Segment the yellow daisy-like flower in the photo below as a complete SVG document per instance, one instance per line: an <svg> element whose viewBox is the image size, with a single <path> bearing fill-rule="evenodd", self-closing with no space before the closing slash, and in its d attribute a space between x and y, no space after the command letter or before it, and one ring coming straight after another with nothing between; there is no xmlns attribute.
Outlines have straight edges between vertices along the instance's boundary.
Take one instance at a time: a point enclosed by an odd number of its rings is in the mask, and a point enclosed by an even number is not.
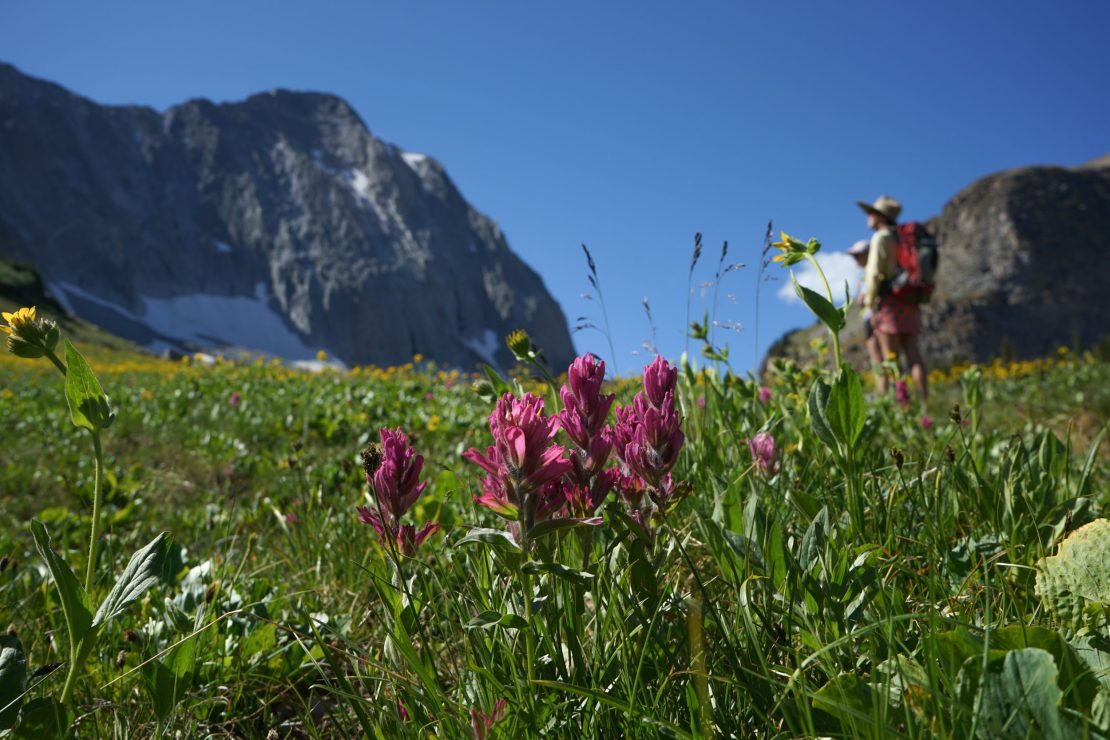
<svg viewBox="0 0 1110 740"><path fill-rule="evenodd" d="M0 312L7 326L0 326L0 330L10 335L18 335L30 328L34 323L36 319L36 306L19 308L15 313L4 312Z"/></svg>
<svg viewBox="0 0 1110 740"><path fill-rule="evenodd" d="M321 362L325 362L328 357L327 353L323 350L319 350L316 355L316 359Z"/></svg>

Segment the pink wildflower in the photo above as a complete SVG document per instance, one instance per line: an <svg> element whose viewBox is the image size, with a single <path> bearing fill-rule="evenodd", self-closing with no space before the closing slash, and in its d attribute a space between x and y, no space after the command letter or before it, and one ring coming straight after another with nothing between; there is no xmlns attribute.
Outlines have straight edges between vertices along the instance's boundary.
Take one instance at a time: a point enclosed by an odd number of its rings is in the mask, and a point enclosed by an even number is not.
<svg viewBox="0 0 1110 740"><path fill-rule="evenodd" d="M565 406L559 417L561 426L572 442L571 456L572 468L566 494L574 516L587 517L594 513L611 489L616 474L603 468L608 463L613 444L612 430L606 423L615 395L601 395L605 364L590 354L575 359L568 369L567 382L560 391Z"/></svg>
<svg viewBox="0 0 1110 740"><path fill-rule="evenodd" d="M293 511L289 511L285 516L285 520L288 525L292 525L297 523L298 519L297 515Z"/></svg>
<svg viewBox="0 0 1110 740"><path fill-rule="evenodd" d="M494 442L484 454L475 448L468 449L463 456L486 471L487 475L483 481L483 495L474 498L475 502L489 508L502 517L512 520L522 517L526 532L538 521L540 497L536 494L547 484L560 478L572 468L572 462L563 456L564 448L551 442L558 429L558 418L544 416L542 399L527 392L521 400L507 392L498 401L488 421Z"/></svg>
<svg viewBox="0 0 1110 740"><path fill-rule="evenodd" d="M930 430L933 426L933 421L929 415L923 415L920 420L920 423L923 429Z"/></svg>
<svg viewBox="0 0 1110 740"><path fill-rule="evenodd" d="M636 395L631 406L616 409L617 421L613 431L615 451L622 464L622 475L619 481L622 497L631 514L646 530L648 518L654 513L653 505L661 511L669 510L675 503L675 487L669 472L676 462L685 439L675 404L677 369L672 367L661 356L644 368L644 390ZM649 501L644 501L644 492L648 494Z"/></svg>
<svg viewBox="0 0 1110 740"><path fill-rule="evenodd" d="M399 428L395 430L384 428L379 431L380 445L380 460L368 455L366 459L373 459L377 468L366 471L366 479L373 495L375 506L358 506L360 521L374 528L383 544L391 540L402 554L411 557L427 538L439 530L439 523L426 523L418 533L411 524L401 524L401 517L409 511L425 488L427 484L418 480L424 461L408 443L407 437Z"/></svg>
<svg viewBox="0 0 1110 740"><path fill-rule="evenodd" d="M776 473L779 469L779 465L774 438L769 432L760 432L748 441L749 450L757 467L764 473Z"/></svg>
<svg viewBox="0 0 1110 740"><path fill-rule="evenodd" d="M696 401L695 403L698 408L704 408L706 405L706 401L704 397L699 397Z"/></svg>
<svg viewBox="0 0 1110 740"><path fill-rule="evenodd" d="M772 397L773 393L770 387L762 386L759 390L759 401L763 404L767 404Z"/></svg>
<svg viewBox="0 0 1110 740"><path fill-rule="evenodd" d="M236 408L240 406L241 402L241 397L240 393L236 391L232 393L228 399L228 405L232 408Z"/></svg>
<svg viewBox="0 0 1110 740"><path fill-rule="evenodd" d="M906 380L900 379L896 381L895 388L895 398L897 403L905 408L911 404L911 396Z"/></svg>
<svg viewBox="0 0 1110 740"><path fill-rule="evenodd" d="M475 707L471 709L471 715L472 729L474 734L475 740L486 740L489 732L495 724L501 720L505 716L506 703L505 699L498 699L494 704L490 712L487 714Z"/></svg>

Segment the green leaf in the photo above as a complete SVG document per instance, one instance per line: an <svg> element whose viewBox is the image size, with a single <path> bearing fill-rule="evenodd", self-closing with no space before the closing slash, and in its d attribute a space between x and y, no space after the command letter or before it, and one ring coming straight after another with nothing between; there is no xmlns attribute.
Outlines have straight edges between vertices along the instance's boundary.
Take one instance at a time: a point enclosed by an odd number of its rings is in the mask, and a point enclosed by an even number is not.
<svg viewBox="0 0 1110 740"><path fill-rule="evenodd" d="M196 670L196 658L199 634L193 634L170 650L162 660L153 659L143 667L143 674L156 714L160 721L164 722L192 685Z"/></svg>
<svg viewBox="0 0 1110 740"><path fill-rule="evenodd" d="M854 673L844 673L834 678L815 693L812 702L814 707L828 713L840 720L845 732L856 726L862 729L873 725L873 708L879 700L877 692Z"/></svg>
<svg viewBox="0 0 1110 740"><path fill-rule="evenodd" d="M483 364L482 369L494 391L498 399L505 394L511 392L511 387L498 373L493 367L488 364Z"/></svg>
<svg viewBox="0 0 1110 740"><path fill-rule="evenodd" d="M539 523L533 526L527 533L527 538L530 540L545 536L557 531L584 526L599 526L604 520L600 517L595 517L591 518L564 518L550 519Z"/></svg>
<svg viewBox="0 0 1110 740"><path fill-rule="evenodd" d="M519 554L520 548L510 533L504 530L488 528L473 528L462 538L455 543L456 546L475 542L490 545L499 549Z"/></svg>
<svg viewBox="0 0 1110 740"><path fill-rule="evenodd" d="M133 554L124 571L117 580L109 594L100 605L93 621L93 626L97 627L110 621L123 612L128 606L136 601L153 585L158 581L161 574L162 564L165 553L166 533L162 532L146 546Z"/></svg>
<svg viewBox="0 0 1110 740"><path fill-rule="evenodd" d="M593 582L594 576L590 572L578 571L558 563L530 561L521 566L524 572L531 574L548 573L578 585L589 586Z"/></svg>
<svg viewBox="0 0 1110 740"><path fill-rule="evenodd" d="M825 297L814 291L799 284L791 271L791 278L796 294L817 317L834 333L839 333L845 326L845 318L842 312L838 309Z"/></svg>
<svg viewBox="0 0 1110 740"><path fill-rule="evenodd" d="M1030 737L1057 738L1072 737L1066 730L1067 725L1057 706L1062 693L1057 683L1057 668L1049 652L1036 648L1009 651L1001 660L992 660L981 678L975 701L977 720L977 736L994 740L1001 738L1025 738Z"/></svg>
<svg viewBox="0 0 1110 740"><path fill-rule="evenodd" d="M45 528L38 520L31 520L30 527L37 549L51 573L63 607L70 639L71 657L76 653L77 648L91 631L92 617L88 595L67 564L52 550L50 537Z"/></svg>
<svg viewBox="0 0 1110 740"><path fill-rule="evenodd" d="M40 740L44 738L65 738L70 725L70 716L66 707L52 697L41 697L28 702L22 709L19 723L15 728L13 737L22 740Z"/></svg>
<svg viewBox="0 0 1110 740"><path fill-rule="evenodd" d="M521 616L514 614L504 614L492 610L488 610L481 613L467 622L465 627L469 629L486 629L497 626L501 626L516 629L523 629L527 627L527 621Z"/></svg>
<svg viewBox="0 0 1110 740"><path fill-rule="evenodd" d="M65 392L74 425L95 432L108 427L114 419L114 413L111 408L110 402L85 359L69 341L64 341L67 368L65 383Z"/></svg>
<svg viewBox="0 0 1110 740"><path fill-rule="evenodd" d="M0 731L9 729L13 726L18 715L26 682L26 656L21 643L15 635L0 635Z"/></svg>
<svg viewBox="0 0 1110 740"><path fill-rule="evenodd" d="M243 657L250 657L260 653L268 652L277 646L277 630L276 625L272 622L265 622L252 631L243 645L242 652Z"/></svg>
<svg viewBox="0 0 1110 740"><path fill-rule="evenodd" d="M866 410L862 382L859 376L850 366L843 365L830 391L826 409L826 417L829 428L833 435L848 448L852 448L860 437L866 417Z"/></svg>
<svg viewBox="0 0 1110 740"><path fill-rule="evenodd" d="M1036 593L1059 621L1069 627L1078 628L1091 619L1101 625L1106 623L1106 607L1110 606L1110 570L1105 566L1110 558L1110 520L1098 519L1072 532L1061 544L1057 555L1044 558L1037 563Z"/></svg>
<svg viewBox="0 0 1110 740"><path fill-rule="evenodd" d="M818 514L811 522L803 536L799 550L799 562L804 573L809 573L825 550L830 525L828 507L822 508Z"/></svg>
<svg viewBox="0 0 1110 740"><path fill-rule="evenodd" d="M839 447L830 427L826 411L831 391L830 387L818 378L814 383L809 394L807 406L812 427L814 431L821 440L834 454L839 455Z"/></svg>

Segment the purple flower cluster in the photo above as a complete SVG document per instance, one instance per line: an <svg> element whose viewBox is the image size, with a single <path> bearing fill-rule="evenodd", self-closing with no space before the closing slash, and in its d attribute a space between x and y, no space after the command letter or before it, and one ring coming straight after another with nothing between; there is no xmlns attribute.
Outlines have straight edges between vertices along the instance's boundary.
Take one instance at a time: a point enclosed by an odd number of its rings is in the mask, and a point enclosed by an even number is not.
<svg viewBox="0 0 1110 740"><path fill-rule="evenodd" d="M606 422L616 395L602 395L601 390L605 369L604 363L589 354L575 359L568 369L567 384L563 385L560 392L564 407L559 416L560 424L572 443L571 455L572 469L568 476L566 494L571 514L580 518L593 515L617 482L618 474L615 468L606 468L613 445L613 431Z"/></svg>
<svg viewBox="0 0 1110 740"><path fill-rule="evenodd" d="M379 431L380 451L375 456L376 469L367 469L366 478L374 498L374 506L358 506L359 517L363 523L373 527L383 544L392 541L402 555L411 557L426 539L439 530L439 523L426 523L418 533L412 524L401 524L401 517L410 510L426 487L426 482L419 482L424 460L408 443L407 437L399 428L395 430L384 428Z"/></svg>
<svg viewBox="0 0 1110 740"><path fill-rule="evenodd" d="M511 521L514 533L527 532L537 523L554 518L573 518L580 523L594 525L602 520L593 517L610 492L618 489L633 518L647 528L649 517L658 510L668 510L677 500L671 472L684 442L675 401L677 370L660 357L644 369L643 388L629 407L617 408L615 428L607 423L616 396L602 393L605 363L589 355L577 358L568 369L567 382L559 389L564 409L556 416L544 416L542 399L529 394L519 399L507 393L499 400L489 420L493 442L485 453L470 448L463 456L486 471L481 493L474 501ZM553 441L560 427L567 434L567 448Z"/></svg>
<svg viewBox="0 0 1110 740"><path fill-rule="evenodd" d="M498 401L488 421L494 442L484 454L473 448L464 452L464 458L478 465L487 473L483 483L483 494L474 500L507 519L520 522L526 530L559 510L565 502L565 491L560 478L572 468L572 462L563 456L564 448L552 441L559 428L558 418L545 416L543 399L527 392L522 399L506 393Z"/></svg>
<svg viewBox="0 0 1110 740"><path fill-rule="evenodd" d="M768 432L760 432L748 441L748 447L757 468L765 474L773 474L778 472L779 464L774 437Z"/></svg>

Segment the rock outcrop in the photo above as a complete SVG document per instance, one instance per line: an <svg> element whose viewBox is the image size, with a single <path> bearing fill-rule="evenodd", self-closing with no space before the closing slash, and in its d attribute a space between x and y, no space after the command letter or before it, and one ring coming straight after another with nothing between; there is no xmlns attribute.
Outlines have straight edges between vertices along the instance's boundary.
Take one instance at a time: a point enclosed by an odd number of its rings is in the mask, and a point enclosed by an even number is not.
<svg viewBox="0 0 1110 740"><path fill-rule="evenodd" d="M964 361L982 362L1003 355L1021 359L1049 355L1059 346L1090 348L1110 335L1110 155L1078 167L1023 167L984 177L958 193L928 225L939 237L941 256L934 299L923 308L922 349L931 365L942 366ZM816 333L812 328L792 332L778 341L768 355L810 359L808 339ZM847 356L859 367L866 366L860 322L854 313L845 334Z"/></svg>
<svg viewBox="0 0 1110 740"><path fill-rule="evenodd" d="M161 113L145 107L102 106L0 63L0 255L33 265L57 300L72 312L151 349L249 349L298 360L322 350L348 364L399 364L419 353L444 364L469 368L482 361L506 367L512 360L501 339L513 329L526 328L558 369L574 356L565 317L540 280L510 249L498 225L466 203L442 166L431 157L407 152L373 136L349 104L331 95L277 90L225 105L195 99Z"/></svg>

